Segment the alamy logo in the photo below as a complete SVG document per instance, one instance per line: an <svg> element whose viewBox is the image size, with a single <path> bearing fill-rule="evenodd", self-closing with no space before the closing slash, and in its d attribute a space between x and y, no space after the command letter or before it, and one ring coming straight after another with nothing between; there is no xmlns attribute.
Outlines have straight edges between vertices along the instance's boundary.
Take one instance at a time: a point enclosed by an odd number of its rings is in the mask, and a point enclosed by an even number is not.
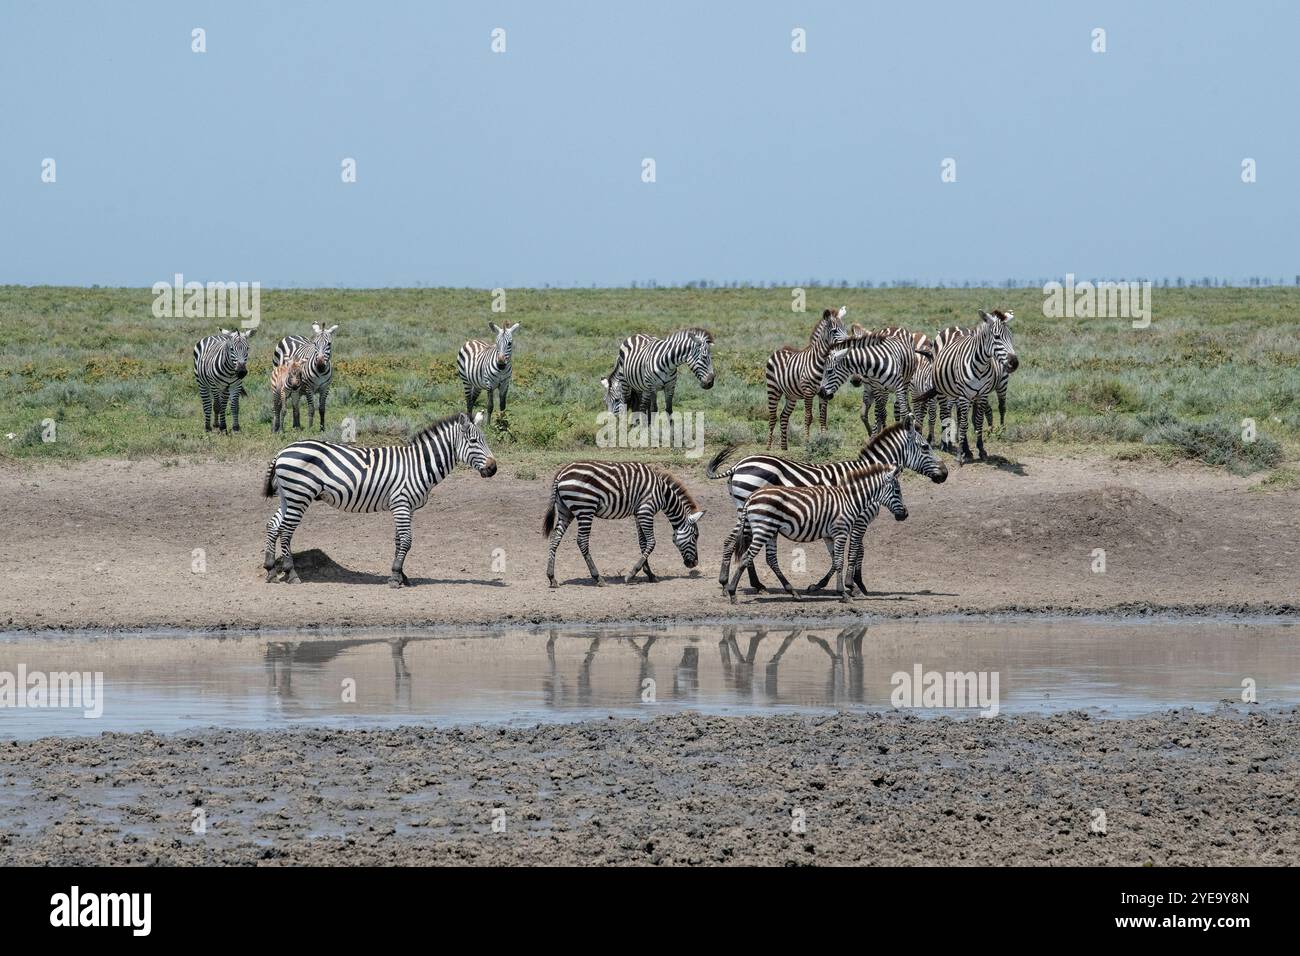
<svg viewBox="0 0 1300 956"><path fill-rule="evenodd" d="M896 708L949 709L971 709L979 707L981 717L995 717L999 711L999 672L924 672L921 664L916 662L911 673L903 671L895 672L891 677L891 704Z"/></svg>
<svg viewBox="0 0 1300 956"><path fill-rule="evenodd" d="M28 671L26 664L20 664L16 672L0 671L0 708L81 708L85 718L99 718L103 712L103 672L58 672Z"/></svg>
<svg viewBox="0 0 1300 956"><path fill-rule="evenodd" d="M155 297L152 308L153 315L158 318L240 318L242 327L246 329L256 328L260 323L260 282L209 282L205 284L195 281L185 283L183 274L175 273L171 284L161 281L154 283L151 290Z"/></svg>
<svg viewBox="0 0 1300 956"><path fill-rule="evenodd" d="M656 412L647 417L642 413L636 412L618 416L610 412L602 412L597 415L596 445L601 448L640 448L679 447L685 449L684 456L692 459L701 457L704 449L704 412Z"/></svg>
<svg viewBox="0 0 1300 956"><path fill-rule="evenodd" d="M1043 286L1044 301L1043 313L1046 318L1076 317L1085 318L1131 318L1133 328L1139 329L1149 327L1151 320L1151 282L1125 281L1121 282L1107 281L1095 283L1086 280L1076 283L1074 274L1067 273L1064 284L1052 280Z"/></svg>
<svg viewBox="0 0 1300 956"><path fill-rule="evenodd" d="M56 927L130 927L136 937L148 936L151 931L151 893L81 893L78 886L73 885L69 893L58 893L51 897L50 925Z"/></svg>

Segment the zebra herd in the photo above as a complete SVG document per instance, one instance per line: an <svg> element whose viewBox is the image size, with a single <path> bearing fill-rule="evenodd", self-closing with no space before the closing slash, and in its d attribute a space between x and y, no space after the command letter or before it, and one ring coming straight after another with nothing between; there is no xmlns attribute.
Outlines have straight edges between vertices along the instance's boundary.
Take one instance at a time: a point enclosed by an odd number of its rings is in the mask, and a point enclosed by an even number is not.
<svg viewBox="0 0 1300 956"><path fill-rule="evenodd" d="M992 422L989 395L996 391L1003 416L1008 378L1018 367L1008 311L982 312L974 328L948 327L934 337L892 326L872 333L858 325L845 329L845 308L823 311L803 349L781 348L765 363L770 451L779 411L782 451L788 448L788 420L797 401L805 404L805 437L811 436L813 397L819 399L821 429L826 429L826 405L846 381L863 387L862 420L870 436L856 458L818 465L767 454L747 455L725 471L718 470L736 448L729 444L714 455L706 469L707 478L726 481L738 517L724 543L718 582L733 604L741 574L762 591L754 562L761 552L787 594L799 598L777 560L777 540L825 542L832 568L806 592L820 591L835 576L841 602L866 592L862 574L864 533L883 506L900 522L908 517L899 476L905 467L942 484L949 471L933 449L935 414L945 424L942 450L953 452L960 464L972 458L965 430L972 419L980 458L986 457L981 425ZM436 421L402 445L373 447L319 440L297 441L278 452L265 473L264 494L280 501L266 525L264 567L267 581L299 582L292 555L292 537L311 501L320 500L348 512L393 512L395 540L390 586L409 585L403 566L412 543L411 515L459 462L490 478L498 467L483 435L484 413L473 410L479 395L486 390L488 423L495 405L504 414L511 378L514 326L489 325L495 339L466 341L457 355L467 410ZM555 589L555 554L569 525L576 523L578 546L594 584L606 584L589 550L593 519L635 519L639 557L624 580L657 580L648 562L655 547L654 518L662 511L672 527L672 539L688 569L697 566L701 509L681 479L658 465L634 461L577 461L555 473L542 531L549 540L546 580ZM679 368L687 366L705 390L714 385L713 334L702 328L686 328L662 338L638 333L621 342L612 371L600 380L606 409L615 415L656 413L662 391L664 411L671 413ZM276 346L272 376L275 431L281 429L284 404L292 397L294 428L300 428L297 399L307 398L309 424L314 423L313 397L319 400L319 430L324 431L326 398L332 378L332 336L338 327L313 325L313 337L287 336ZM238 399L247 370L250 331L223 332L196 345L194 362L208 429L213 415L224 432L226 398L238 431ZM895 422L886 428L886 406L892 395ZM929 436L921 432L928 411Z"/></svg>

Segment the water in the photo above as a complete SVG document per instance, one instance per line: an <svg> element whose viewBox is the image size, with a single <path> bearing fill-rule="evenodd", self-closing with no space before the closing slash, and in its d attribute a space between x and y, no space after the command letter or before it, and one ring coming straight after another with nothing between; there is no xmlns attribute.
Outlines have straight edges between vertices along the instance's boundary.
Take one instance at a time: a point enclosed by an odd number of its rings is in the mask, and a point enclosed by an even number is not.
<svg viewBox="0 0 1300 956"><path fill-rule="evenodd" d="M0 682L4 672L103 672L103 714L88 720L80 709L0 707L0 739L124 731L172 732L210 726L255 729L308 725L378 727L402 724L529 723L657 714L686 709L731 714L890 708L896 672L953 671L997 674L999 711L1007 715L1083 709L1105 717L1126 717L1173 707L1214 708L1221 700L1241 701L1243 680L1254 680L1260 706L1277 707L1300 703L1300 631L1289 624L1204 622L1130 623L1057 621L883 623L853 627L736 626L585 628L533 631L351 635L343 639L296 637L0 635ZM975 708L919 712L972 716Z"/></svg>

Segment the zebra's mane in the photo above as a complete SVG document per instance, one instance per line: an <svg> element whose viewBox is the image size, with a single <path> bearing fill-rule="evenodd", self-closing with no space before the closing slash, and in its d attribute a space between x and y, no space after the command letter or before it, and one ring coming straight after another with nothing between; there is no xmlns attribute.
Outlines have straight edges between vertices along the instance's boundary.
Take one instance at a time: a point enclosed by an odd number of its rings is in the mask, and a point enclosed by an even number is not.
<svg viewBox="0 0 1300 956"><path fill-rule="evenodd" d="M464 417L464 413L453 413L439 419L412 435L408 441L408 444L414 445L421 439L441 430L448 425L456 422L460 419Z"/></svg>
<svg viewBox="0 0 1300 956"><path fill-rule="evenodd" d="M702 335L709 343L713 343L715 341L713 333L710 331L701 327L691 327L681 330L689 334L695 334Z"/></svg>
<svg viewBox="0 0 1300 956"><path fill-rule="evenodd" d="M852 337L840 345L841 348L850 347L864 347L889 341L895 337L891 335L877 331L873 331L861 336L856 337Z"/></svg>
<svg viewBox="0 0 1300 956"><path fill-rule="evenodd" d="M907 422L895 422L872 437L862 448L860 455L864 455L870 450L883 443L896 434L905 431L909 426Z"/></svg>
<svg viewBox="0 0 1300 956"><path fill-rule="evenodd" d="M670 488L674 489L683 499L691 512L700 510L690 493L682 481L675 475L661 468L661 472L664 476Z"/></svg>
<svg viewBox="0 0 1300 956"><path fill-rule="evenodd" d="M877 475L893 471L894 465L879 463L873 463L855 467L845 472L843 480L847 482L862 480Z"/></svg>

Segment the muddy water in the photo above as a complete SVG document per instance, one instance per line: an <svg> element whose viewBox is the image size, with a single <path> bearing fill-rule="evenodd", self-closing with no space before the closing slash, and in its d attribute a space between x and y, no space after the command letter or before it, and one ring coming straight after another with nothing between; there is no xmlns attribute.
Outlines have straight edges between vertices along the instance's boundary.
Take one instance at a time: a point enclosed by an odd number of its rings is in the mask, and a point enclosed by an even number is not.
<svg viewBox="0 0 1300 956"><path fill-rule="evenodd" d="M990 694L996 677L996 708L1002 715L1084 709L1101 716L1126 717L1177 706L1209 709L1226 699L1241 701L1244 681L1252 681L1261 707L1300 703L1300 628L1276 623L963 622L958 621L825 627L574 628L451 635L381 633L343 638L189 637L0 636L0 739L145 730L168 732L210 726L264 729L307 723L357 727L403 724L526 723L654 714L689 708L718 714L891 708L906 674L909 688L932 672L974 672ZM86 718L87 698L74 707L15 707L2 695L5 672L17 678L21 667L27 675L76 671L102 675L102 715ZM948 698L945 708L919 707L921 714L975 715L981 702Z"/></svg>

